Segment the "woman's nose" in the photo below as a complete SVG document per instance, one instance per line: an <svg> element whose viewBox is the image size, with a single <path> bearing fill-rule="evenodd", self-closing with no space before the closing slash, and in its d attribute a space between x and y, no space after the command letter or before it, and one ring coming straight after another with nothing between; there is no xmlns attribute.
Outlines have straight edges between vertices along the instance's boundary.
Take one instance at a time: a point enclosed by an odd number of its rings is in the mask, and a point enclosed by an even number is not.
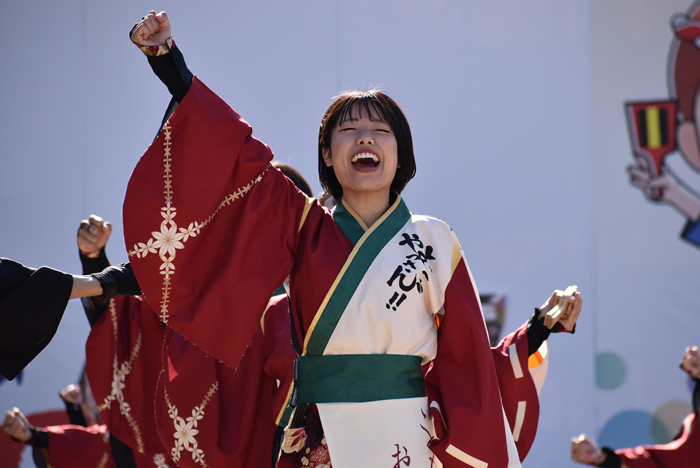
<svg viewBox="0 0 700 468"><path fill-rule="evenodd" d="M371 132L367 131L361 131L358 135L357 145L373 145L374 143L374 139L371 133Z"/></svg>

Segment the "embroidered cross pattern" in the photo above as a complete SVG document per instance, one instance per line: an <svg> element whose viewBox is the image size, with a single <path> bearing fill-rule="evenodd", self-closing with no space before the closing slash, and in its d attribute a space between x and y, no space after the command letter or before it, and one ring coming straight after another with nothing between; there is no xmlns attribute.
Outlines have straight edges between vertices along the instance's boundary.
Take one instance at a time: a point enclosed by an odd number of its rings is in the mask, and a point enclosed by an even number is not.
<svg viewBox="0 0 700 468"><path fill-rule="evenodd" d="M390 278L387 282L388 286L393 287L396 281L399 291L394 291L392 296L386 304L386 308L396 311L407 297L406 293L410 292L415 288L421 295L423 292L423 279L429 282L429 276L426 267L432 273L432 268L428 262L436 259L433 255L434 250L432 246L426 245L422 242L417 234L410 235L406 233L402 233L402 240L398 242L400 246L407 246L411 249L413 253L406 256L406 261L398 265ZM421 263L424 268L421 269Z"/></svg>
<svg viewBox="0 0 700 468"><path fill-rule="evenodd" d="M411 460L407 450L405 446L403 446L404 455L401 454L401 450L398 444L394 444L396 449L396 453L391 456L397 460L393 468L400 468L403 466L410 466L410 462Z"/></svg>
<svg viewBox="0 0 700 468"><path fill-rule="evenodd" d="M175 261L177 250L185 249L185 243L191 238L197 237L203 228L207 226L223 207L228 206L233 202L244 197L263 177L267 169L246 185L225 196L216 209L205 221L191 221L187 228L179 227L174 219L177 214L176 208L173 204L173 190L171 166L172 162L171 156L172 142L171 128L168 121L163 127L164 141L163 177L164 181L164 206L159 210L163 219L160 223L158 230L150 232L152 237L145 242L137 242L127 254L131 257L144 258L150 253L158 255L163 263L159 266L160 273L163 277L162 294L160 302L160 321L167 323L169 316L169 308L171 289L171 278L175 273Z"/></svg>
<svg viewBox="0 0 700 468"><path fill-rule="evenodd" d="M218 389L218 380L212 386L199 406L195 406L192 410L192 415L184 419L178 415L178 408L172 404L166 389L164 389L164 395L168 409L168 414L174 423L175 433L173 434L174 440L174 446L171 450L171 458L177 463L181 457L181 452L188 451L192 453L192 459L204 468L209 468L204 459L205 453L198 447L198 443L195 437L199 432L197 428L198 422L204 418L204 408Z"/></svg>
<svg viewBox="0 0 700 468"><path fill-rule="evenodd" d="M118 320L116 312L116 304L113 298L109 303L110 316L112 321L115 343L115 350L113 358L113 373L110 393L98 408L101 411L109 409L114 401L118 402L120 413L124 416L133 432L137 443L137 449L139 453L145 453L144 444L139 426L135 419L131 416L131 408L128 402L124 398L123 390L126 386L126 378L130 375L133 363L141 349L142 337L140 330L135 344L130 353L129 360L121 363L121 365L118 361L117 351L118 347Z"/></svg>

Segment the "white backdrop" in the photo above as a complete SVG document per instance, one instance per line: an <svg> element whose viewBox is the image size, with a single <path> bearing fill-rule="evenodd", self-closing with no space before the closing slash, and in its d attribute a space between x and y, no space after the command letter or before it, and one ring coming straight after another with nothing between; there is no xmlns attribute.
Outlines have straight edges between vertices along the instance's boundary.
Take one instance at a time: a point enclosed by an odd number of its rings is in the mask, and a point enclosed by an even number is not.
<svg viewBox="0 0 700 468"><path fill-rule="evenodd" d="M629 184L625 167L634 162L623 107L623 101L648 101L669 99L667 80L667 64L673 33L670 20L677 13L684 13L691 5L691 0L662 2L645 0L633 1L593 2L591 12L591 65L592 103L591 110L593 211L594 233L593 245L595 253L591 270L596 292L592 303L596 325L594 348L599 357L599 376L605 383L596 393L594 409L596 429L601 438L618 447L632 444L651 443L668 433L674 436L679 423L670 421L689 411L690 391L688 379L677 367L685 346L700 344L700 290L696 280L700 275L700 248L679 238L687 220L670 207L656 205L645 200L641 192ZM700 179L675 152L666 161L696 193L700 189ZM609 375L616 369L626 369L626 378Z"/></svg>
<svg viewBox="0 0 700 468"><path fill-rule="evenodd" d="M671 37L669 17L688 8L689 1L617 0L578 1L538 0L324 1L320 0L209 2L164 1L158 4L129 1L0 2L0 254L33 266L46 265L79 273L75 234L80 220L95 212L116 225L107 251L112 262L126 261L121 224L121 205L130 172L157 131L170 95L126 36L130 26L151 8L169 11L174 36L192 71L238 110L279 158L300 169L317 191L316 140L319 121L332 96L345 89L379 86L398 100L411 122L419 172L403 194L412 211L444 218L458 234L480 290L508 296L507 332L517 328L555 289L576 283L584 295L585 306L575 336L553 336L550 371L542 396L540 429L525 467L569 467L569 438L583 431L597 437L614 430L615 416L633 410L648 418L670 400L688 402L689 390L676 366L685 345L698 342L700 249L677 239L685 220L671 208L652 206L626 181L625 165L633 162L621 102L666 97L665 64ZM15 405L28 413L61 407L57 391L77 379L82 365L88 327L79 303L72 301L54 340L24 373L22 383L5 382L0 385L0 411ZM596 388L596 361L601 381L610 380L610 362L626 365L626 378L609 390Z"/></svg>

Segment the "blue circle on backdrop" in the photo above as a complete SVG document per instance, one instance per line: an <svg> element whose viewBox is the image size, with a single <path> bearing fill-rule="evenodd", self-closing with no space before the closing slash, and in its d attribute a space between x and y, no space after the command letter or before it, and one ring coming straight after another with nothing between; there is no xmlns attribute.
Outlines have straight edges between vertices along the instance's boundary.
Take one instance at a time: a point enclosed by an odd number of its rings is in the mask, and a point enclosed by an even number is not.
<svg viewBox="0 0 700 468"><path fill-rule="evenodd" d="M596 355L596 384L598 388L605 390L613 390L618 388L623 383L626 378L627 372L626 365L623 359L617 354L610 352L603 352Z"/></svg>
<svg viewBox="0 0 700 468"><path fill-rule="evenodd" d="M639 410L628 410L615 415L608 421L600 432L599 441L599 446L607 446L614 449L634 447L641 445L648 445L657 444L656 439L662 439L669 440L670 436L664 425L650 414Z"/></svg>

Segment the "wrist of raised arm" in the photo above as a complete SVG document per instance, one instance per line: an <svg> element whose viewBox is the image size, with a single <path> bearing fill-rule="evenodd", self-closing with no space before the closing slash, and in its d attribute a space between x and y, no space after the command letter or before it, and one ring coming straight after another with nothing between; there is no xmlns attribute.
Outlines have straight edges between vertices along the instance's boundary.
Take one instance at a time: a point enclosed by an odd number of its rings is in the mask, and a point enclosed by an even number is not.
<svg viewBox="0 0 700 468"><path fill-rule="evenodd" d="M540 317L540 309L535 307L535 311L528 322L527 328L528 346L528 355L530 356L538 350L544 341L548 339L551 332L544 324Z"/></svg>
<svg viewBox="0 0 700 468"><path fill-rule="evenodd" d="M146 46L134 43L144 54L149 57L155 57L170 54L171 50L175 43L172 37L168 37L165 44L154 46Z"/></svg>

